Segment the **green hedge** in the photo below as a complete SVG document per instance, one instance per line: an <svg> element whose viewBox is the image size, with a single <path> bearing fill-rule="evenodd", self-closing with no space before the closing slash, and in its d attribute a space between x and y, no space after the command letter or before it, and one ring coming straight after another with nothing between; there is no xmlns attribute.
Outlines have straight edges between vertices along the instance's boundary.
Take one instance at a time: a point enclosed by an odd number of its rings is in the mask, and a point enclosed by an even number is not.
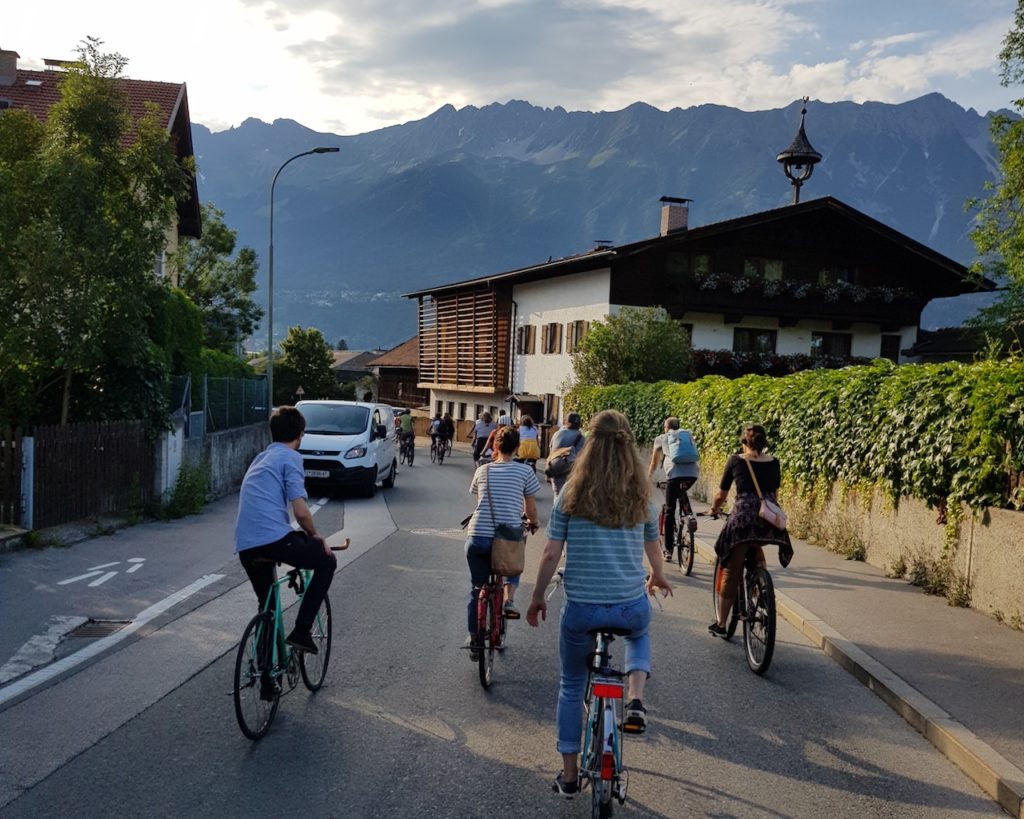
<svg viewBox="0 0 1024 819"><path fill-rule="evenodd" d="M640 442L648 442L660 432L663 418L677 414L712 463L737 449L738 431L745 422L763 423L773 452L780 460L787 479L803 489L834 482L849 486L880 486L896 503L902 495L915 497L933 507L961 501L978 510L992 505L1024 509L1024 488L1021 484L1024 455L1024 360L1012 359L968 364L896 365L879 359L869 365L833 370L807 370L782 378L752 375L736 379L712 376L684 384L666 382L577 389L567 397L567 405L587 417L605 408L617 408L628 417Z"/></svg>

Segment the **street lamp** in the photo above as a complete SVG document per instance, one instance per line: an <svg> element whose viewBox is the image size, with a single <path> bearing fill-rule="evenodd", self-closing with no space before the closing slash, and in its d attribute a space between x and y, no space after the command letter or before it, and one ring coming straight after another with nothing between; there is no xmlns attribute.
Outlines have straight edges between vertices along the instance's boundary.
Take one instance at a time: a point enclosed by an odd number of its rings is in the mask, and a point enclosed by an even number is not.
<svg viewBox="0 0 1024 819"><path fill-rule="evenodd" d="M278 169L273 178L270 196L270 234L268 264L268 308L267 312L268 332L268 348L267 371L268 395L268 414L273 412L273 351L274 347L273 338L273 281L274 259L273 231L274 211L274 195L276 183L279 175L288 164L301 157L313 154L321 154L339 152L339 147L318 147L298 154L285 161Z"/></svg>

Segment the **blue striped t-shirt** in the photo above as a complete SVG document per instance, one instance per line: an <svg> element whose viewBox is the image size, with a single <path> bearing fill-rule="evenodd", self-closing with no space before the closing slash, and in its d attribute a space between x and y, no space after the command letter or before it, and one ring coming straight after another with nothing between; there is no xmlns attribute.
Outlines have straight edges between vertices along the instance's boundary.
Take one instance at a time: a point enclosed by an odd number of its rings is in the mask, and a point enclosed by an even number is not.
<svg viewBox="0 0 1024 819"><path fill-rule="evenodd" d="M552 511L548 529L548 539L566 543L564 593L567 600L586 603L609 604L632 601L645 594L644 542L658 540L657 510L654 505L650 506L648 520L643 523L621 528L604 527L584 518L568 515L561 509L564 496L560 495Z"/></svg>
<svg viewBox="0 0 1024 819"><path fill-rule="evenodd" d="M468 526L468 536L494 538L494 525L487 490L489 483L494 510L494 517L498 523L519 524L524 510L524 497L539 494L540 486L536 474L530 466L513 461L491 463L477 468L471 483L470 491L478 495L477 507Z"/></svg>

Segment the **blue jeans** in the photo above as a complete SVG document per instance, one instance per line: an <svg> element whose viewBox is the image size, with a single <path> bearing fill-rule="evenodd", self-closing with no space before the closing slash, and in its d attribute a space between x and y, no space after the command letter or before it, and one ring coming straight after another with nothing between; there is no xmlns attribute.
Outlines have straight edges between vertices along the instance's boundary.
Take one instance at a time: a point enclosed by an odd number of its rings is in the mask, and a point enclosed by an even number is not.
<svg viewBox="0 0 1024 819"><path fill-rule="evenodd" d="M470 570L472 587L468 604L468 631L470 635L475 635L477 626L476 599L479 588L487 583L490 575L491 561L491 552L493 537L471 536L467 539L465 547L467 560ZM520 576L507 578L507 584L518 587Z"/></svg>
<svg viewBox="0 0 1024 819"><path fill-rule="evenodd" d="M556 717L558 753L566 754L579 753L581 745L581 719L586 682L588 674L587 659L594 648L595 638L588 633L591 629L610 626L633 630L624 638L625 648L624 669L626 673L637 670L651 673L651 649L648 631L651 615L650 602L645 595L633 601L609 605L566 601L562 607L560 631L560 656L561 672Z"/></svg>

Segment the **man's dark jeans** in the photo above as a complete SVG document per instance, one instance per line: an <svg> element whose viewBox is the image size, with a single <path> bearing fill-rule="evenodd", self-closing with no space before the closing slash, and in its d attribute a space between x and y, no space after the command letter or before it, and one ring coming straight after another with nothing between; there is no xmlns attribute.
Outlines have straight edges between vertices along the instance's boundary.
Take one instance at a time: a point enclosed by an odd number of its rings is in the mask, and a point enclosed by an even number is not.
<svg viewBox="0 0 1024 819"><path fill-rule="evenodd" d="M296 630L307 633L311 628L321 604L326 596L337 567L337 561L333 553L326 553L323 547L303 531L294 531L277 542L240 551L239 558L258 597L260 610L262 610L275 577L275 563L280 562L300 569L313 569L313 574L303 596L295 622Z"/></svg>
<svg viewBox="0 0 1024 819"><path fill-rule="evenodd" d="M697 478L687 477L682 477L667 480L665 495L666 516L664 524L665 544L665 551L672 551L675 543L675 510L677 502L683 515L692 516L692 509L688 498L687 491L694 483Z"/></svg>

